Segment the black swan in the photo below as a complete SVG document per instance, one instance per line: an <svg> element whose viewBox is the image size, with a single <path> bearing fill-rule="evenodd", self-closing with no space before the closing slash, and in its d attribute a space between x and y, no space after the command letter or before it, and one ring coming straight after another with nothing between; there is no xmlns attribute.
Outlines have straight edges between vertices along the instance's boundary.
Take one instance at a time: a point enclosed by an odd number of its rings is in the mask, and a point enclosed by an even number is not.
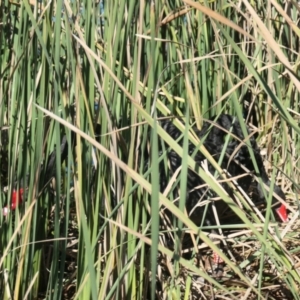
<svg viewBox="0 0 300 300"><path fill-rule="evenodd" d="M253 136L248 137L250 145L253 151L258 169L258 173L255 173L255 168L249 152L248 146L245 143L245 138L238 120L230 115L223 114L218 117L214 117L204 123L203 128L199 131L194 125L193 130L205 147L218 163L221 154L224 150L226 137L230 135L229 141L226 145L225 154L220 165L222 169L224 169L233 177L246 174L244 167L250 172L247 176L243 176L237 180L240 187L247 192L252 182L251 172L252 173L261 178L266 185L270 187L270 182L264 167L262 158L257 144ZM186 207L188 212L194 211L191 215L192 221L199 224L202 219L202 210L194 209L200 199L205 198L210 189L206 187L200 188L196 187L206 184L194 171L188 170L187 186ZM162 193L168 185L170 177L182 164L182 159L174 150L167 150L167 156L169 161L170 171L170 175L166 174L164 163L160 163L159 169L160 175L160 188ZM182 146L183 142L183 133L169 120L164 120L159 123L167 133ZM44 186L56 173L56 149L49 156L47 161L44 182ZM9 210L14 210L23 199L23 188L17 190L13 190L10 208L6 207L2 209L5 216ZM273 209L279 219L284 222L287 220L287 214L285 206L279 204L275 197L273 197ZM194 144L190 142L188 149L189 155L194 154L194 160L200 166L205 159L204 155L197 149ZM62 138L61 151L61 162L65 161L68 151L68 145L66 136ZM277 194L280 198L285 199L284 194L280 187L274 185L273 193ZM206 224L215 224L214 218L208 209L208 215L206 218ZM262 187L257 183L257 191L260 199L265 199ZM215 170L211 164L208 164L208 169L211 174L214 174ZM227 184L221 184L230 195L231 192ZM161 154L165 148L161 140L160 147ZM214 196L214 193L209 194ZM146 162L146 169L148 164Z"/></svg>

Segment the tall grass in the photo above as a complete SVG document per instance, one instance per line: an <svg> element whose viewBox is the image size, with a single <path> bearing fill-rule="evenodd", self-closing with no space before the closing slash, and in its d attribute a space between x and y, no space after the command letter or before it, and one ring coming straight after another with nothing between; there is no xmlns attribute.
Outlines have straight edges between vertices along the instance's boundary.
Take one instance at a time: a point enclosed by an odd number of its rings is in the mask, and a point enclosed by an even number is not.
<svg viewBox="0 0 300 300"><path fill-rule="evenodd" d="M298 227L299 135L298 121L299 115L299 8L296 3L232 1L194 2L189 0L177 1L59 1L53 2L0 2L0 67L1 185L0 202L1 208L11 201L10 196L16 184L26 186L26 202L6 217L0 216L0 299L171 299L212 298L219 294L231 299L266 299L266 284L272 284L271 294L299 299L299 273L297 254ZM244 225L226 240L232 252L241 254L237 258L225 256L201 228L196 227L184 212L186 177L187 168L193 168L228 205L234 203L207 172L198 169L193 158L187 155L187 142L199 144L199 150L218 168L217 164L193 135L189 126L181 128L185 138L183 148L170 138L155 121L159 117L176 115L201 128L203 120L220 113L229 113L238 117L243 125L243 117L257 130L259 143L265 151L266 166L270 176L286 192L291 221L280 228L254 215L251 220L242 208L234 206ZM170 178L169 191L177 182L182 192L178 206L174 205L171 192L159 193L158 138L184 158L180 178ZM204 248L218 252L226 262L227 283L212 278L202 266L182 255L181 232L187 230L195 234L194 254ZM175 229L168 232L174 240L174 250L170 250L159 229L161 210L165 206L175 217ZM50 186L43 189L47 157L53 150L57 152L56 175ZM62 135L67 135L70 146L75 139L76 147L69 147L67 160L62 164L60 157ZM148 165L144 154L151 144L152 156ZM95 124L101 124L101 134L95 137ZM244 196L237 192L238 199L247 207Z"/></svg>

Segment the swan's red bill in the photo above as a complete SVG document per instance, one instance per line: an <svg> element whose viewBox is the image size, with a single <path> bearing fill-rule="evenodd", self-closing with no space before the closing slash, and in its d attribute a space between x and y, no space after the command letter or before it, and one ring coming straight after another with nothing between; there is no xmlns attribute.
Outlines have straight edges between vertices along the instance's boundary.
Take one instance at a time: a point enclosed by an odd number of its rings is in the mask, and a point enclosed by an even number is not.
<svg viewBox="0 0 300 300"><path fill-rule="evenodd" d="M24 191L23 188L18 189L20 190L16 190L14 189L12 193L11 204L11 209L14 210L18 207L18 205L22 203L23 199L23 195Z"/></svg>
<svg viewBox="0 0 300 300"><path fill-rule="evenodd" d="M7 216L10 210L14 210L22 203L23 199L23 195L24 191L23 188L18 189L20 190L16 190L14 189L11 196L11 204L10 208L6 206L6 207L3 208L2 212L4 216Z"/></svg>
<svg viewBox="0 0 300 300"><path fill-rule="evenodd" d="M286 206L282 204L279 208L276 209L277 214L281 221L283 222L287 222L288 219Z"/></svg>

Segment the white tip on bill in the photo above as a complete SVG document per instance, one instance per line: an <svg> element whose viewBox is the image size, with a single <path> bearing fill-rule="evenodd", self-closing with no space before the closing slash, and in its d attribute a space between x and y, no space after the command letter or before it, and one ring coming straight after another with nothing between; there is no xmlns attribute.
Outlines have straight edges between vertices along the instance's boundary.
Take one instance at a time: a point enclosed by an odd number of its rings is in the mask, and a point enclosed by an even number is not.
<svg viewBox="0 0 300 300"><path fill-rule="evenodd" d="M9 212L9 209L6 207L4 207L2 211L3 211L3 216L7 216Z"/></svg>

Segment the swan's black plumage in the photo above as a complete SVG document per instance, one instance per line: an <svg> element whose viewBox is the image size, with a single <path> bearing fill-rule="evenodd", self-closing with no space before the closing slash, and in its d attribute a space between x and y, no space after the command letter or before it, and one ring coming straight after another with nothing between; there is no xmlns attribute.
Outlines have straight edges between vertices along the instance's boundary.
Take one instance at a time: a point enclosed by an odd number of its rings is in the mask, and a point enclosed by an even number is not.
<svg viewBox="0 0 300 300"><path fill-rule="evenodd" d="M194 125L193 130L207 150L214 158L218 163L222 152L226 152L220 164L221 168L227 171L230 176L234 177L248 173L241 166L241 165L250 171L247 176L244 176L237 180L240 186L247 194L253 181L252 173L261 178L264 183L270 186L270 182L267 175L260 152L259 148L253 135L244 136L238 119L226 114L223 114L218 117L213 118L208 121L204 122L202 129L198 130ZM191 217L196 223L200 223L202 220L203 207L193 210L200 200L206 200L217 195L206 186L204 181L193 171L189 169L188 173L187 184L186 207L188 212L194 211ZM182 159L173 149L167 150L167 156L169 163L169 174L167 174L164 162L160 164L159 171L161 192L163 192L168 185L170 177L182 164ZM171 120L161 121L160 124L167 133L182 146L184 140L182 131L177 128ZM191 142L189 142L188 151L191 156L194 152L194 159L198 166L201 167L201 163L206 159L200 150L196 150L196 146ZM248 147L245 142L246 140L253 152L258 169L258 174L256 171ZM274 192L284 200L284 194L279 186L274 185ZM264 199L262 187L257 183L257 192L259 200ZM208 170L213 176L215 173L215 168L208 162ZM207 217L207 223L211 224L215 223L210 212ZM221 184L230 195L232 192L226 183ZM161 142L160 153L169 148ZM225 150L225 139L229 134L230 136ZM178 192L173 193L174 198L178 197ZM224 201L222 205L216 206L224 209ZM196 189L201 185L205 187ZM274 197L273 202L277 202Z"/></svg>
<svg viewBox="0 0 300 300"><path fill-rule="evenodd" d="M198 137L200 141L215 160L218 163L221 155L225 150L225 154L220 164L221 168L227 171L230 176L235 177L241 175L245 175L246 171L241 166L249 170L249 174L238 179L237 181L244 191L248 192L253 180L251 173L253 173L262 179L265 184L270 186L270 182L266 173L257 143L253 135L249 135L245 138L240 125L238 119L226 114L223 114L218 117L213 118L208 121L204 122L202 129L200 130L193 126L193 131ZM199 224L202 222L203 214L203 207L194 209L200 200L207 200L217 195L206 185L205 181L192 170L188 170L186 204L187 212L193 211L191 217L193 221ZM159 138L160 142L160 151L161 155L167 148L168 168L164 162L159 163L160 189L163 193L170 181L170 178L182 164L182 158L173 150L164 145L163 140ZM172 120L164 120L159 123L167 133L182 146L183 144L183 133L174 124ZM45 184L56 174L56 149L49 156L46 166L45 176L43 182ZM198 167L201 167L201 163L206 159L199 149L193 143L189 141L188 148L189 155L193 156ZM61 146L61 163L65 160L68 154L68 145L66 136L64 135ZM258 173L256 173L246 141L252 150L258 167ZM257 192L259 200L264 199L264 194L261 186L257 183ZM280 188L275 185L273 191L284 200L284 194ZM210 224L215 223L213 215L209 210L206 222ZM211 174L215 175L215 168L208 162L208 169ZM222 183L222 185L229 195L233 194L226 183ZM225 203L219 200L216 208L223 209ZM178 198L177 186L172 193L174 198ZM278 216L284 221L284 217L276 210ZM224 144L230 134L228 143ZM147 162L145 168L150 168ZM274 197L273 202L277 202ZM282 212L285 213L285 207ZM204 187L198 188L202 185Z"/></svg>

